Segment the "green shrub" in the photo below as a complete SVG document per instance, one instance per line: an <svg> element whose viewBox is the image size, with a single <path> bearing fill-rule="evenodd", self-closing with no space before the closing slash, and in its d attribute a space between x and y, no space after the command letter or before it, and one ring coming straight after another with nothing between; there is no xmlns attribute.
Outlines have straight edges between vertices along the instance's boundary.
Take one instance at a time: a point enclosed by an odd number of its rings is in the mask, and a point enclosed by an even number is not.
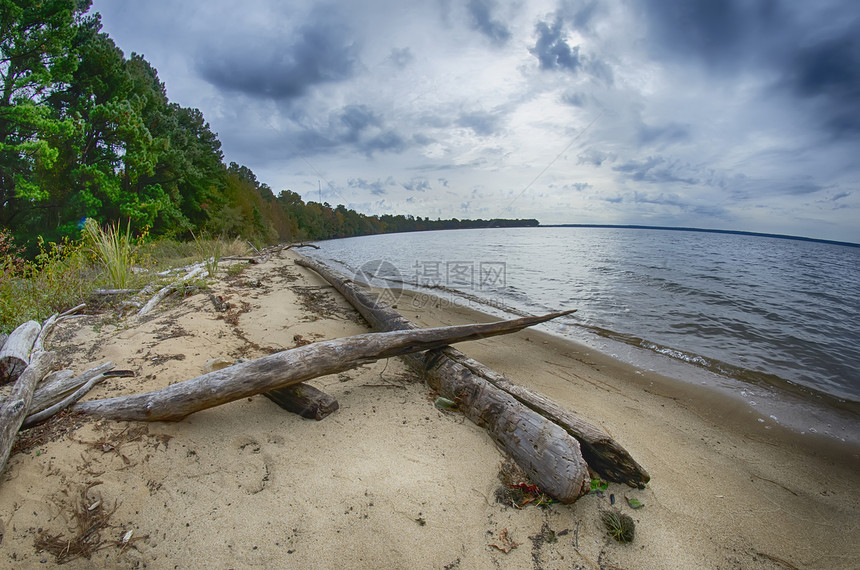
<svg viewBox="0 0 860 570"><path fill-rule="evenodd" d="M81 243L65 240L58 244L52 243L46 245L39 239L39 253L34 261L28 262L13 258L0 260L0 331L10 331L20 324L31 319L42 321L53 313L63 311L84 301L91 290L98 286L94 268L86 250Z"/></svg>

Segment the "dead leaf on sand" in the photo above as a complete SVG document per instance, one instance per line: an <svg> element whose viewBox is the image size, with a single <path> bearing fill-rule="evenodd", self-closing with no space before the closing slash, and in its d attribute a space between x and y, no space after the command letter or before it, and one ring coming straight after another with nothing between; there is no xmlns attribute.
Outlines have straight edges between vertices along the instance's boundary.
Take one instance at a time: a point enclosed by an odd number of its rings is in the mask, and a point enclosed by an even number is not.
<svg viewBox="0 0 860 570"><path fill-rule="evenodd" d="M498 539L498 543L490 543L490 545L500 550L505 553L508 553L512 550L521 544L516 542L508 535L508 529L504 528L499 534Z"/></svg>

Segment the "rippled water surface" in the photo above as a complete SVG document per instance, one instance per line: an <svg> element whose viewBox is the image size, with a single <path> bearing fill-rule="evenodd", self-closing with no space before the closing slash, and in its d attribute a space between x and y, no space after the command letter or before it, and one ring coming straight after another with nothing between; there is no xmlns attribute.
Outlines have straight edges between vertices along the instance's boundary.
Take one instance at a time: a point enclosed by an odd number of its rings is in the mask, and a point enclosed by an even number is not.
<svg viewBox="0 0 860 570"><path fill-rule="evenodd" d="M529 312L576 308L568 332L611 338L743 380L804 386L840 398L860 402L860 248L820 243L754 236L678 231L596 228L527 228L447 231L381 235L322 242L312 256L337 263L341 271L356 270L372 260L386 261L368 266L373 272L412 284L437 285Z"/></svg>

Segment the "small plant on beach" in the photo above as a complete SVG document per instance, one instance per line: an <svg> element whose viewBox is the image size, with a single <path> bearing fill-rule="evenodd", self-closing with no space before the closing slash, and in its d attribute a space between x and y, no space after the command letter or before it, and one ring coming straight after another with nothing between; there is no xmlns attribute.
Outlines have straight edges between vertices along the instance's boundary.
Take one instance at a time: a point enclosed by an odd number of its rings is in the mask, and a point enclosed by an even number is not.
<svg viewBox="0 0 860 570"><path fill-rule="evenodd" d="M589 493L601 493L607 490L608 486L607 482L601 479L597 478L592 478L590 482L590 488Z"/></svg>
<svg viewBox="0 0 860 570"><path fill-rule="evenodd" d="M85 221L84 233L91 249L107 270L110 286L119 289L125 289L132 273L133 259L135 249L130 231L130 219L124 232L122 230L119 223L102 228L95 220L89 218Z"/></svg>
<svg viewBox="0 0 860 570"><path fill-rule="evenodd" d="M235 263L227 267L227 274L232 277L240 274L244 271L248 264L242 263Z"/></svg>
<svg viewBox="0 0 860 570"><path fill-rule="evenodd" d="M635 524L632 518L628 515L613 510L609 511L604 511L601 516L602 521L612 537L622 543L628 543L633 541L635 533Z"/></svg>
<svg viewBox="0 0 860 570"><path fill-rule="evenodd" d="M497 502L507 506L512 506L520 509L531 503L544 508L557 501L543 492L539 487L529 481L525 473L511 460L506 460L501 466L498 476L502 484L496 491L495 496Z"/></svg>
<svg viewBox="0 0 860 570"><path fill-rule="evenodd" d="M222 255L222 240L217 238L213 239L207 239L196 236L192 232L198 257L202 258L208 276L213 277L217 272Z"/></svg>

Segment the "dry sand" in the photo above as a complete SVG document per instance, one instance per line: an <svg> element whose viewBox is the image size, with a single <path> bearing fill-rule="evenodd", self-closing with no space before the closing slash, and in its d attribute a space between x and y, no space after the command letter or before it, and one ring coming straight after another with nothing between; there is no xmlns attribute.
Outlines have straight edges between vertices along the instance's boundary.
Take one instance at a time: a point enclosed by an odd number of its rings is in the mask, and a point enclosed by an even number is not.
<svg viewBox="0 0 860 570"><path fill-rule="evenodd" d="M0 568L43 568L57 565L57 557L34 546L39 535L76 536L74 508L84 491L86 506L102 501L91 513L113 513L99 536L105 547L86 559L69 561L66 568L676 568L856 568L860 557L860 456L858 450L764 426L740 404L701 387L684 385L623 364L565 340L528 330L516 334L459 345L462 351L605 428L650 472L653 481L642 491L613 483L602 497L591 493L571 505L507 507L495 501L503 455L487 434L457 413L435 409L431 392L395 358L311 382L339 400L341 409L321 422L303 419L258 396L195 414L181 422L143 424L60 417L41 429L25 432L0 481ZM277 259L211 283L210 289L186 298L169 300L145 318L117 318L110 313L64 321L48 341L77 372L107 360L136 372L135 378L111 378L91 393L89 399L142 392L199 375L210 358L252 358L308 341L367 332L367 324L318 276L293 264L295 254L285 251ZM409 295L398 302L402 313L424 326L491 320L482 314ZM610 493L617 508L637 521L634 542L622 545L609 538L600 521L600 511L610 509ZM637 498L646 506L631 510L624 497ZM225 312L215 310L217 298L230 304ZM117 545L132 530L128 544Z"/></svg>

